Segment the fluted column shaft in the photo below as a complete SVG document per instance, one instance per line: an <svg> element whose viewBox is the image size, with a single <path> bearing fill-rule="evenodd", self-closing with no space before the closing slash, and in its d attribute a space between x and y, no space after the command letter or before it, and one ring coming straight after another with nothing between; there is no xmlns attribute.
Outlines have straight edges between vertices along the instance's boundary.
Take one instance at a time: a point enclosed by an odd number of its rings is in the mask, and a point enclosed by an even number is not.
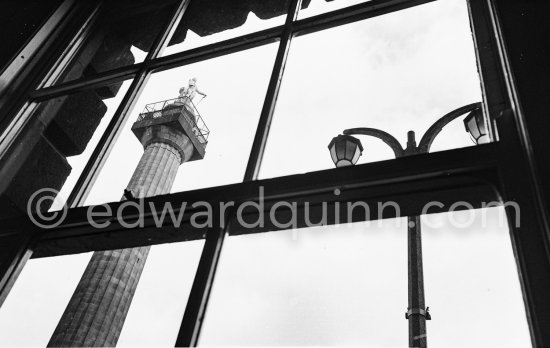
<svg viewBox="0 0 550 348"><path fill-rule="evenodd" d="M63 346L81 347L88 346L100 347L116 345L150 249L150 247L135 248L94 252L92 257L48 345L56 347ZM180 152L173 146L162 142L152 142L147 147L128 185L128 189L132 190L136 198L145 197L169 193L182 160Z"/></svg>

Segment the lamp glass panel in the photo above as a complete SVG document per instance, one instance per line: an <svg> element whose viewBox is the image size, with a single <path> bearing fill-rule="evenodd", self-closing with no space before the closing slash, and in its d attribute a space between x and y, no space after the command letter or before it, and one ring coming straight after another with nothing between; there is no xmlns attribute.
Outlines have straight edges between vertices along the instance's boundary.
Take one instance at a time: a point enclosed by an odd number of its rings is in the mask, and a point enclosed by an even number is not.
<svg viewBox="0 0 550 348"><path fill-rule="evenodd" d="M482 100L479 78L469 19L467 2L463 0L447 0L432 2L294 38L289 53L259 177L267 178L332 168L333 164L326 152L326 143L345 129L360 127L376 128L391 134L405 148L409 129L416 132L417 141L440 118L453 110ZM446 126L432 144L431 152L473 145L462 121L466 114ZM380 140L369 136L361 136L361 142L369 151L360 162L372 162L395 159L392 149ZM278 159L284 156L289 161L282 167ZM298 139L299 145L288 142L289 138Z"/></svg>
<svg viewBox="0 0 550 348"><path fill-rule="evenodd" d="M354 142L347 140L346 143L346 151L345 158L351 161L352 161L356 151L357 151L358 147L358 145Z"/></svg>
<svg viewBox="0 0 550 348"><path fill-rule="evenodd" d="M477 141L478 146L480 144L485 144L490 142L489 135L485 135L481 136Z"/></svg>
<svg viewBox="0 0 550 348"><path fill-rule="evenodd" d="M486 125L485 120L482 114L478 114L476 118L477 120L479 132L480 132L480 136L483 136L487 134L487 129Z"/></svg>
<svg viewBox="0 0 550 348"><path fill-rule="evenodd" d="M337 145L333 144L332 145L330 148L330 153L333 163L336 164L338 160L337 156L336 155L336 146Z"/></svg>
<svg viewBox="0 0 550 348"><path fill-rule="evenodd" d="M480 136L480 131L478 127L478 123L475 116L473 117L471 117L468 122L468 128L473 138L477 140Z"/></svg>
<svg viewBox="0 0 550 348"><path fill-rule="evenodd" d="M359 159L359 158L361 155L361 150L357 147L354 155L352 161L353 164L356 164Z"/></svg>
<svg viewBox="0 0 550 348"><path fill-rule="evenodd" d="M342 167L349 166L353 165L353 164L350 160L346 159L342 159L338 161L336 166L338 167Z"/></svg>
<svg viewBox="0 0 550 348"><path fill-rule="evenodd" d="M341 139L339 139L336 143L336 152L338 160L341 160L347 158L345 157L346 151L346 141L344 141Z"/></svg>

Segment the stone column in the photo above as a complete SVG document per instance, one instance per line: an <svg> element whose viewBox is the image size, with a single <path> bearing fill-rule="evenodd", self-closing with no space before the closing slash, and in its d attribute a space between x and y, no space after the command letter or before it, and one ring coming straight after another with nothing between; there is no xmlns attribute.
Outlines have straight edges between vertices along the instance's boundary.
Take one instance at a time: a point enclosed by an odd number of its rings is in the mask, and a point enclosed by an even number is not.
<svg viewBox="0 0 550 348"><path fill-rule="evenodd" d="M92 257L48 345L55 347L66 346L91 347L115 346L117 342L148 255L150 247L140 247L128 249L95 252ZM144 146L145 151L127 187L138 198L169 193L180 164L188 160L201 159L204 154L204 147L198 157L195 152L196 139L188 138L189 130L181 126L189 118L181 118L184 112L179 116L169 118L162 117L136 122L132 128Z"/></svg>

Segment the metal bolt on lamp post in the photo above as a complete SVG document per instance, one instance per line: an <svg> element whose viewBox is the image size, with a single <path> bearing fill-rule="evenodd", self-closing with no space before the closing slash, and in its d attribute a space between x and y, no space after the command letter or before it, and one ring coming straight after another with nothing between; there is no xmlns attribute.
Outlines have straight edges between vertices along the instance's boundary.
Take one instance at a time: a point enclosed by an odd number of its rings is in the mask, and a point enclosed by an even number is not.
<svg viewBox="0 0 550 348"><path fill-rule="evenodd" d="M408 131L407 147L403 149L400 143L390 134L378 129L370 128L356 128L344 130L343 134L333 138L328 146L333 161L337 168L356 164L363 151L363 147L360 141L351 135L365 135L378 138L392 148L396 158L418 154L428 153L435 138L446 125L455 119L469 112L464 121L465 127L475 144L480 144L488 142L489 138L480 103L473 103L454 110L443 116L432 125L423 136L417 146L414 131ZM425 305L424 292L421 236L420 216L408 217L408 307L405 316L409 321L409 347L427 347L426 320L431 320L430 313Z"/></svg>

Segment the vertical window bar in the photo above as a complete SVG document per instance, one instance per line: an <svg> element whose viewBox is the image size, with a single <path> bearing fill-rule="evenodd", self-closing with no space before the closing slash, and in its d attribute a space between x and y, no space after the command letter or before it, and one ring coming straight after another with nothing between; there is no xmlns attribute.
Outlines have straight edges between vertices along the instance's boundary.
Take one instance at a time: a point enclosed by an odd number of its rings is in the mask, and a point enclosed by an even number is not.
<svg viewBox="0 0 550 348"><path fill-rule="evenodd" d="M72 32L75 25L82 20L88 20L90 16L85 12L88 10L93 12L96 7L86 4L74 6L59 23L54 23L54 29L45 42L40 43L39 52L34 52L38 55L20 71L5 85L0 98L0 131L2 132L0 136L0 160L5 161L7 151L11 151L11 147L16 138L24 128L28 121L28 117L32 114L28 112L29 107L32 103L28 100L28 96L31 90L35 89L35 85L39 82L39 78L46 69L41 68L44 61L51 61L52 53L62 44L58 41L65 41L64 32ZM4 176L3 180L8 180Z"/></svg>
<svg viewBox="0 0 550 348"><path fill-rule="evenodd" d="M24 63L15 62L2 72L2 77L8 87L1 92L0 107L4 109L3 114L9 116L10 103L18 104L20 102L12 102L27 94L29 89L34 89L37 71L43 71L40 64L50 60L51 53L59 46L59 36L64 41L63 32L67 31L72 32L75 24L82 15L86 21L93 17L89 15L83 16L86 10L90 10L94 14L97 9L97 4L79 4L75 5L75 1L65 0L54 13L34 36L20 54L27 58ZM9 252L2 255L0 270L0 308L26 263L32 254L33 244L36 240L36 232L31 228L23 228L19 236L4 236L1 243L9 243ZM25 126L31 114L29 111L34 103L28 101L21 100L21 107L12 106L20 110L8 124L7 128L2 128L3 132L0 143L1 158L3 163L2 168L15 173L15 169L4 162L17 161L17 155L6 155L6 152L12 149L15 140ZM9 182L8 177L3 175L5 185ZM13 151L17 154L17 148Z"/></svg>
<svg viewBox="0 0 550 348"><path fill-rule="evenodd" d="M503 149L500 153L505 154L499 169L504 188L503 196L516 202L522 209L521 226L517 225L512 213L507 209L510 232L519 273L531 336L531 340L534 347L541 347L548 346L550 341L549 316L549 307L548 294L550 287L548 275L550 271L548 239L548 231L550 231L550 223L547 212L548 208L543 194L544 190L537 174L536 161L526 125L524 113L520 102L516 83L513 73L500 20L499 12L495 1L487 0L493 33L495 37L503 75L510 104L510 109L503 112L496 121ZM517 161L510 161L510 158L523 158L525 163L523 167L519 167ZM537 250L527 246L542 246Z"/></svg>
<svg viewBox="0 0 550 348"><path fill-rule="evenodd" d="M141 94L151 73L146 66L138 72L132 84L121 102L112 119L91 156L83 171L77 181L66 203L70 207L75 207L83 204L108 157L119 135L122 128L126 123L129 117L130 112ZM177 3L172 14L162 30L153 43L152 48L147 56L146 60L153 59L161 53L165 46L171 34L181 19L186 8L190 0L182 0Z"/></svg>
<svg viewBox="0 0 550 348"><path fill-rule="evenodd" d="M220 224L219 220L221 213L219 210L215 210L216 215L214 218L214 228L208 230L206 234L205 242L197 270L184 314L175 345L177 347L193 347L197 346L199 337L214 279L224 240L227 233L230 221L226 224L224 223L234 215L233 209L227 209L224 213L224 222Z"/></svg>
<svg viewBox="0 0 550 348"><path fill-rule="evenodd" d="M175 347L186 346L193 347L197 345L217 266L222 249L224 239L227 232L227 227L220 224L217 229L210 230L206 237L204 246L184 315L176 341ZM265 99L246 171L244 180L248 181L256 179L261 161L280 85L292 36L292 25L297 17L301 0L291 0L281 39ZM231 216L231 212L226 212L225 219Z"/></svg>
<svg viewBox="0 0 550 348"><path fill-rule="evenodd" d="M191 0L180 0L177 5L169 21L163 29L156 41L152 44L154 45L148 54L145 60L146 61L159 57L161 55L168 44L169 40L172 36L180 22Z"/></svg>
<svg viewBox="0 0 550 348"><path fill-rule="evenodd" d="M101 0L91 8L91 13L82 25L81 28L70 42L54 65L37 88L39 89L53 85L70 64L73 58L78 52L89 36L99 15L101 7L105 3Z"/></svg>
<svg viewBox="0 0 550 348"><path fill-rule="evenodd" d="M469 0L468 3L470 22L473 38L479 74L482 87L482 91L483 101L482 106L485 116L486 126L489 132L490 139L493 141L497 140L498 134L495 133L494 125L494 121L502 112L508 108L509 102L506 93L506 87L501 73L502 69L499 63L496 40L491 36L491 27L490 18L488 12L488 4L482 1L475 1Z"/></svg>
<svg viewBox="0 0 550 348"><path fill-rule="evenodd" d="M64 0L54 12L41 27L31 39L18 53L13 59L0 73L0 80L4 82L0 89L0 95L2 95L2 91L10 84L12 79L16 78L18 73L28 64L37 53L42 45L46 42L48 37L55 33L56 28L61 25L63 21L70 12L75 6L75 0Z"/></svg>
<svg viewBox="0 0 550 348"><path fill-rule="evenodd" d="M79 177L66 202L67 206L73 208L83 204L108 157L121 132L122 128L126 123L130 115L130 111L142 92L150 74L143 69L135 78L125 95L93 152L84 169Z"/></svg>
<svg viewBox="0 0 550 348"><path fill-rule="evenodd" d="M24 266L32 254L32 248L28 247L34 242L35 233L26 231L21 231L20 238L10 245L11 249L8 255L11 259L7 262L0 263L0 307L2 306ZM3 260L1 261L6 261L8 257L2 254ZM5 236L3 242L7 239Z"/></svg>
<svg viewBox="0 0 550 348"><path fill-rule="evenodd" d="M269 131L272 121L274 111L288 54L291 40L293 36L293 22L296 20L301 3L301 0L291 0L284 28L275 61L259 121L244 177L244 181L249 181L257 179L262 160Z"/></svg>

